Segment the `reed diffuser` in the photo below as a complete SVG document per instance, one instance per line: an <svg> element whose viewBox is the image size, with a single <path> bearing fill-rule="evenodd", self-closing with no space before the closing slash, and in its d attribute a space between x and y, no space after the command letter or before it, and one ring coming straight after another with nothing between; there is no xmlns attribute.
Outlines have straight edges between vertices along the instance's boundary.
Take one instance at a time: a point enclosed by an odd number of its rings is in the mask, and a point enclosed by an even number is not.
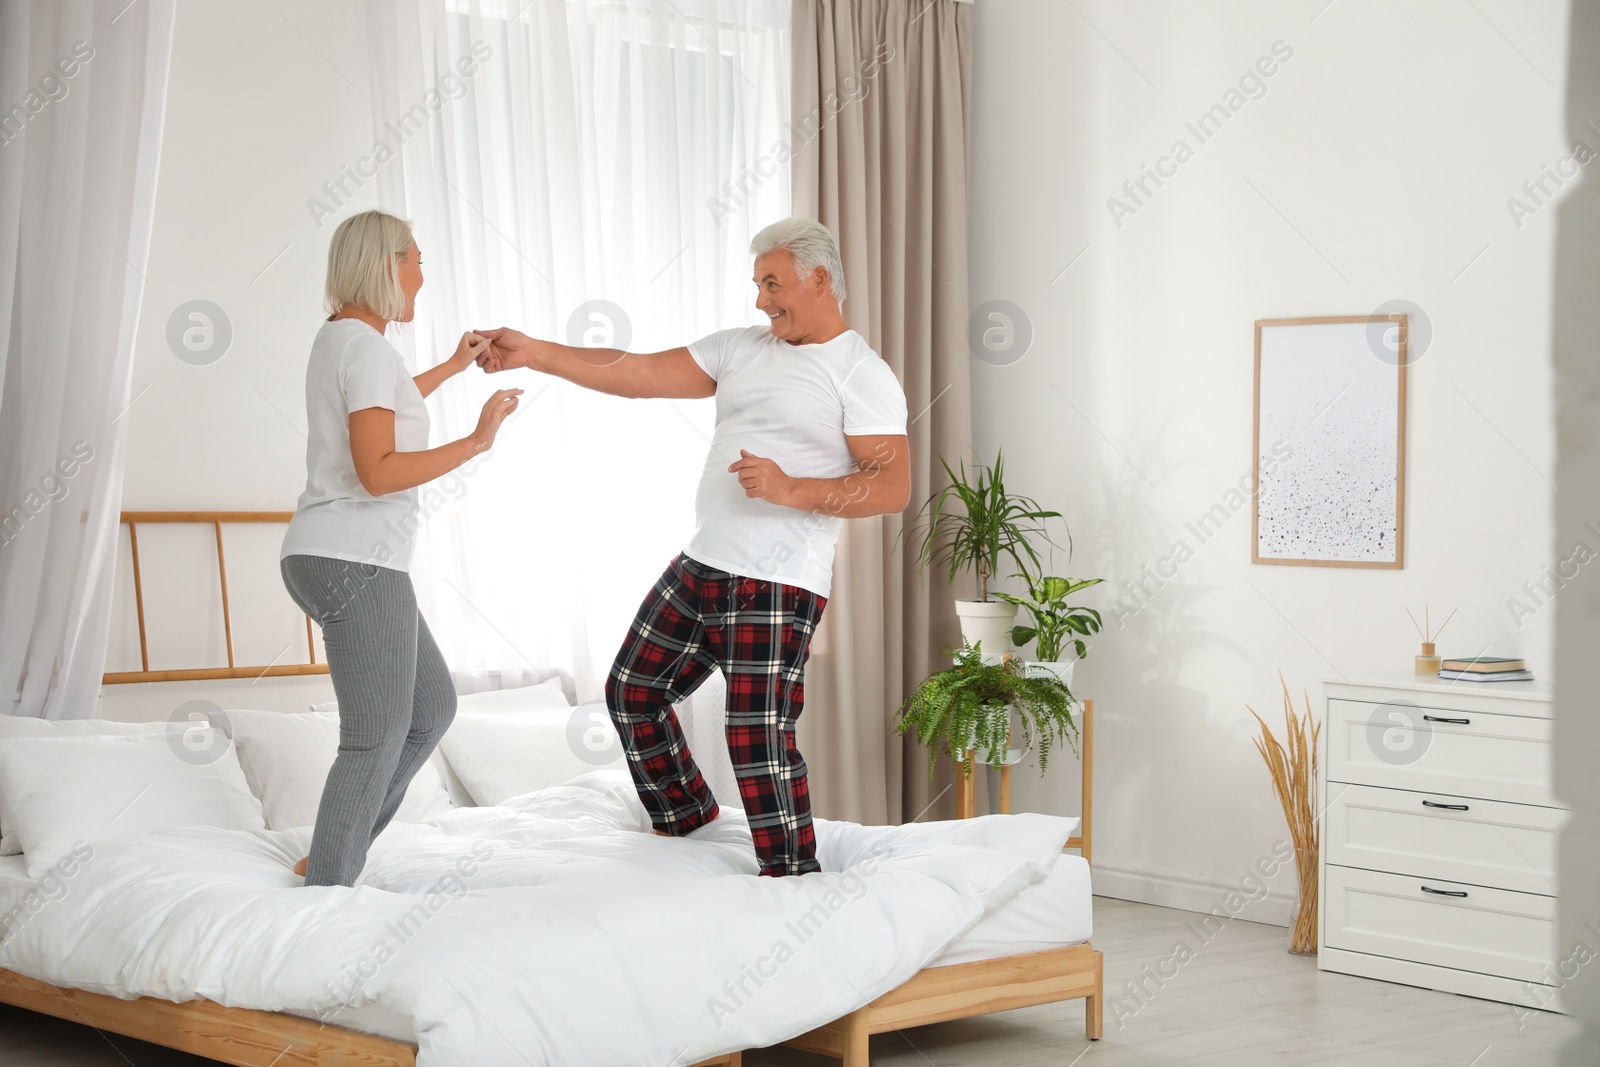
<svg viewBox="0 0 1600 1067"><path fill-rule="evenodd" d="M1304 715L1297 715L1288 689L1280 670L1287 744L1280 743L1262 717L1246 705L1259 724L1262 736L1254 741L1270 772L1274 792L1283 809L1294 848L1298 888L1296 913L1288 952L1298 955L1316 955L1318 948L1318 867L1320 847L1320 825L1315 803L1319 765L1317 744L1321 725L1314 721L1308 693Z"/></svg>
<svg viewBox="0 0 1600 1067"><path fill-rule="evenodd" d="M1425 614L1424 621L1420 626L1408 606L1407 613L1422 638L1421 654L1415 657L1414 670L1418 676L1437 674L1441 666L1441 658L1436 653L1436 639L1454 615L1458 609L1453 609L1436 632L1432 630L1428 604L1425 604Z"/></svg>

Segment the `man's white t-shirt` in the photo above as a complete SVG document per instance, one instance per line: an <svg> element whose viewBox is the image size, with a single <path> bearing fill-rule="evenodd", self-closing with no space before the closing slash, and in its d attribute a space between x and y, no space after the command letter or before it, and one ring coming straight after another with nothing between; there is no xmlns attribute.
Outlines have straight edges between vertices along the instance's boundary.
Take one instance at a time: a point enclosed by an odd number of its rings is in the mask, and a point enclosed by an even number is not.
<svg viewBox="0 0 1600 1067"><path fill-rule="evenodd" d="M908 411L903 389L890 368L856 331L848 331L822 344L795 345L775 338L766 326L720 331L687 346L694 360L716 383L716 426L696 498L696 529L685 554L711 568L804 588L824 597L829 596L834 548L843 519L747 497L736 475L727 471L743 450L774 461L789 477L839 478L857 469L845 436L905 435Z"/></svg>
<svg viewBox="0 0 1600 1067"><path fill-rule="evenodd" d="M398 351L378 331L356 318L326 321L313 342L306 378L307 430L307 484L285 536L279 557L314 555L408 571L418 522L418 489L412 489L375 497L363 488L355 471L349 435L349 414L367 408L385 408L395 413L395 450L405 452L426 450L431 424L423 398Z"/></svg>

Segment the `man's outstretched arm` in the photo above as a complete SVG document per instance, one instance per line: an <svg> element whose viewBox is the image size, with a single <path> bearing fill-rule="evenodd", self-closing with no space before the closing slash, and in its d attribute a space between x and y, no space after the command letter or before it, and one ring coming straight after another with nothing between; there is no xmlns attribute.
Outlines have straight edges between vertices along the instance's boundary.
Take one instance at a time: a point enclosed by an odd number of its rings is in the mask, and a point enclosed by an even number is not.
<svg viewBox="0 0 1600 1067"><path fill-rule="evenodd" d="M763 499L775 504L842 518L854 518L902 512L909 502L911 482L908 438L903 435L854 435L845 437L857 470L839 478L797 478L786 475L775 461L741 450L741 458L728 467L730 474L737 476L748 497Z"/></svg>
<svg viewBox="0 0 1600 1067"><path fill-rule="evenodd" d="M489 349L478 357L478 364L489 373L523 367L562 378L589 389L623 397L691 399L714 396L717 384L696 362L685 346L657 353L629 353L611 349L580 348L534 339L511 328L476 331L489 340Z"/></svg>

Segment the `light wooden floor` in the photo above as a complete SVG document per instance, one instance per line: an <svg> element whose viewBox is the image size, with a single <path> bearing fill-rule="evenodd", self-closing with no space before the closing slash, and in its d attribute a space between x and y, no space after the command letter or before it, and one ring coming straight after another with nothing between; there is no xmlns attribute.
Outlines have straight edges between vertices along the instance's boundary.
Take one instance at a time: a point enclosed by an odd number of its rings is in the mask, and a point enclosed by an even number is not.
<svg viewBox="0 0 1600 1067"><path fill-rule="evenodd" d="M1534 1014L1521 1025L1506 1005L1316 971L1315 962L1286 954L1287 929L1235 920L1206 945L1184 926L1193 913L1097 897L1094 944L1105 953L1107 1003L1104 1039L1092 1045L1083 1037L1083 1002L1035 1008L873 1037L874 1067L1225 1067L1441 1067L1557 1067L1559 1044L1576 1029L1564 1016ZM205 1067L206 1061L0 1006L0 1063L12 1067ZM747 1053L747 1067L827 1067L836 1062L783 1049ZM1145 972L1159 974L1181 940L1194 955L1159 985L1147 980L1144 1003L1129 997L1123 984Z"/></svg>

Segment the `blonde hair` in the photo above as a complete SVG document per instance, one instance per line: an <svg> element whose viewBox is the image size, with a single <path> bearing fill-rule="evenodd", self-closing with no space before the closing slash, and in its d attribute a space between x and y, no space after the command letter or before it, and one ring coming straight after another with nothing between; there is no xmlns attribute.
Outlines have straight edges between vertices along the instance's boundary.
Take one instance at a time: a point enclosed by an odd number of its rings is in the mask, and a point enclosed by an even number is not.
<svg viewBox="0 0 1600 1067"><path fill-rule="evenodd" d="M405 311L405 297L400 285L398 259L415 243L410 222L380 211L368 210L346 219L335 230L329 247L325 297L325 308L331 315L348 306L365 309L389 321L399 320Z"/></svg>
<svg viewBox="0 0 1600 1067"><path fill-rule="evenodd" d="M839 248L831 231L818 221L808 218L792 217L770 224L756 234L751 243L751 252L758 257L780 249L787 249L791 254L797 276L803 280L808 279L818 267L827 272L831 293L836 302L842 304L846 298L846 287Z"/></svg>

